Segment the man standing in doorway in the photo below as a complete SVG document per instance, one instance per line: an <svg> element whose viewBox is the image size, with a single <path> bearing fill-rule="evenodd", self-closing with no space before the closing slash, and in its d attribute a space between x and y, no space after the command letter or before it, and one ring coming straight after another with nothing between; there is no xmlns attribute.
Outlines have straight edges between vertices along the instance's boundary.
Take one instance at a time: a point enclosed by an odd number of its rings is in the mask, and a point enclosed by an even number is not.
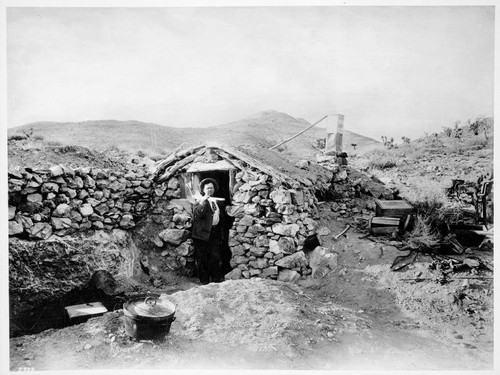
<svg viewBox="0 0 500 375"><path fill-rule="evenodd" d="M223 237L224 239L222 219L224 211L219 205L224 199L212 197L218 189L217 182L211 178L206 178L200 182L200 189L202 196L199 201L195 204L193 215L192 233L193 243L195 250L195 260L198 276L202 284L207 284L211 282L219 282L223 281L222 261Z"/></svg>

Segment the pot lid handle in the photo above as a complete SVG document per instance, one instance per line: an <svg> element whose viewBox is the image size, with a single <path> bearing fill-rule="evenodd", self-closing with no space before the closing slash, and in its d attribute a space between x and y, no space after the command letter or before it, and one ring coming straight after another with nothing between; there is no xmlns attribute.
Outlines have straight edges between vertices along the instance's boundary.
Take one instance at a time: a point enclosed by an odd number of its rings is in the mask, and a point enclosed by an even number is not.
<svg viewBox="0 0 500 375"><path fill-rule="evenodd" d="M156 305L157 303L157 299L151 296L149 296L145 298L144 302L148 307L152 307Z"/></svg>

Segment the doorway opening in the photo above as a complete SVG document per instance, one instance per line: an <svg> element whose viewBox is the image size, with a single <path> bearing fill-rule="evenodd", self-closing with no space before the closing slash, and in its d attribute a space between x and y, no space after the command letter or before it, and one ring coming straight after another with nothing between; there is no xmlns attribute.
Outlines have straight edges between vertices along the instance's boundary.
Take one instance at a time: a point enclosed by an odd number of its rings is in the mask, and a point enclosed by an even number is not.
<svg viewBox="0 0 500 375"><path fill-rule="evenodd" d="M231 271L230 261L232 254L229 245L229 232L235 219L227 215L225 208L231 204L232 195L231 190L232 184L234 180L233 175L235 170L211 170L207 171L199 171L192 174L193 187L197 190L199 187L199 182L206 178L212 178L217 182L218 188L213 197L221 198L225 198L221 208L221 212L220 225L222 225L223 235L223 245L221 249L222 267L222 271L224 275Z"/></svg>

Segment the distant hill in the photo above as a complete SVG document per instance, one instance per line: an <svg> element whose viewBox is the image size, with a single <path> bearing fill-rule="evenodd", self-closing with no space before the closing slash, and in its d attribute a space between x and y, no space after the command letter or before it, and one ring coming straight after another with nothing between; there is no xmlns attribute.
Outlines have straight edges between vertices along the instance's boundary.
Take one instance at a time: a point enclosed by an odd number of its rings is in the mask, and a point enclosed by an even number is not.
<svg viewBox="0 0 500 375"><path fill-rule="evenodd" d="M133 152L142 151L148 154L169 153L178 146L185 147L209 141L217 141L234 146L245 145L254 145L264 148L269 148L301 131L312 124L303 119L297 119L285 113L272 110L259 112L241 120L226 124L203 128L183 128L169 127L137 121L125 121L107 120L76 122L39 122L31 123L7 130L9 136L16 133L28 132L33 128L33 135L41 137L48 142L64 145L77 145L99 150L106 150L112 148L116 148ZM314 127L285 145L285 150L299 156L309 156L316 151L317 140L326 137L326 129ZM344 129L344 150L349 153L353 151L352 143L356 144L358 150L370 148L381 143L377 141Z"/></svg>

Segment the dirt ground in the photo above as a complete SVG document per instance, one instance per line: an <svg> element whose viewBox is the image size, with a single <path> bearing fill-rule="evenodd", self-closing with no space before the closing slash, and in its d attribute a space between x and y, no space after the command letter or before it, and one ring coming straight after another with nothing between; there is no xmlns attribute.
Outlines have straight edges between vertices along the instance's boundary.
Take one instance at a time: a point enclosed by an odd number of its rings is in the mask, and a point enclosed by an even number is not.
<svg viewBox="0 0 500 375"><path fill-rule="evenodd" d="M89 320L85 323L61 329L51 329L38 334L10 339L10 371L35 370L157 369L374 370L493 370L493 285L490 273L468 270L452 275L456 279L442 285L436 281L438 272L429 268L432 258L422 256L413 264L398 272L391 271L390 267L395 257L406 253L398 250L397 243L385 238L367 237L365 232L352 228L337 240L332 237L341 232L349 222L353 226L356 218L341 218L332 211L328 202L320 206L320 227L327 227L330 233L321 237L322 245L333 249L338 255L338 267L321 279L300 280L297 285L262 279L236 280L202 286L194 279L179 278L167 290L181 290L163 297L176 304L175 320L164 342L134 341L125 334L122 309ZM402 280L417 277L424 281ZM482 254L491 258L492 254Z"/></svg>

